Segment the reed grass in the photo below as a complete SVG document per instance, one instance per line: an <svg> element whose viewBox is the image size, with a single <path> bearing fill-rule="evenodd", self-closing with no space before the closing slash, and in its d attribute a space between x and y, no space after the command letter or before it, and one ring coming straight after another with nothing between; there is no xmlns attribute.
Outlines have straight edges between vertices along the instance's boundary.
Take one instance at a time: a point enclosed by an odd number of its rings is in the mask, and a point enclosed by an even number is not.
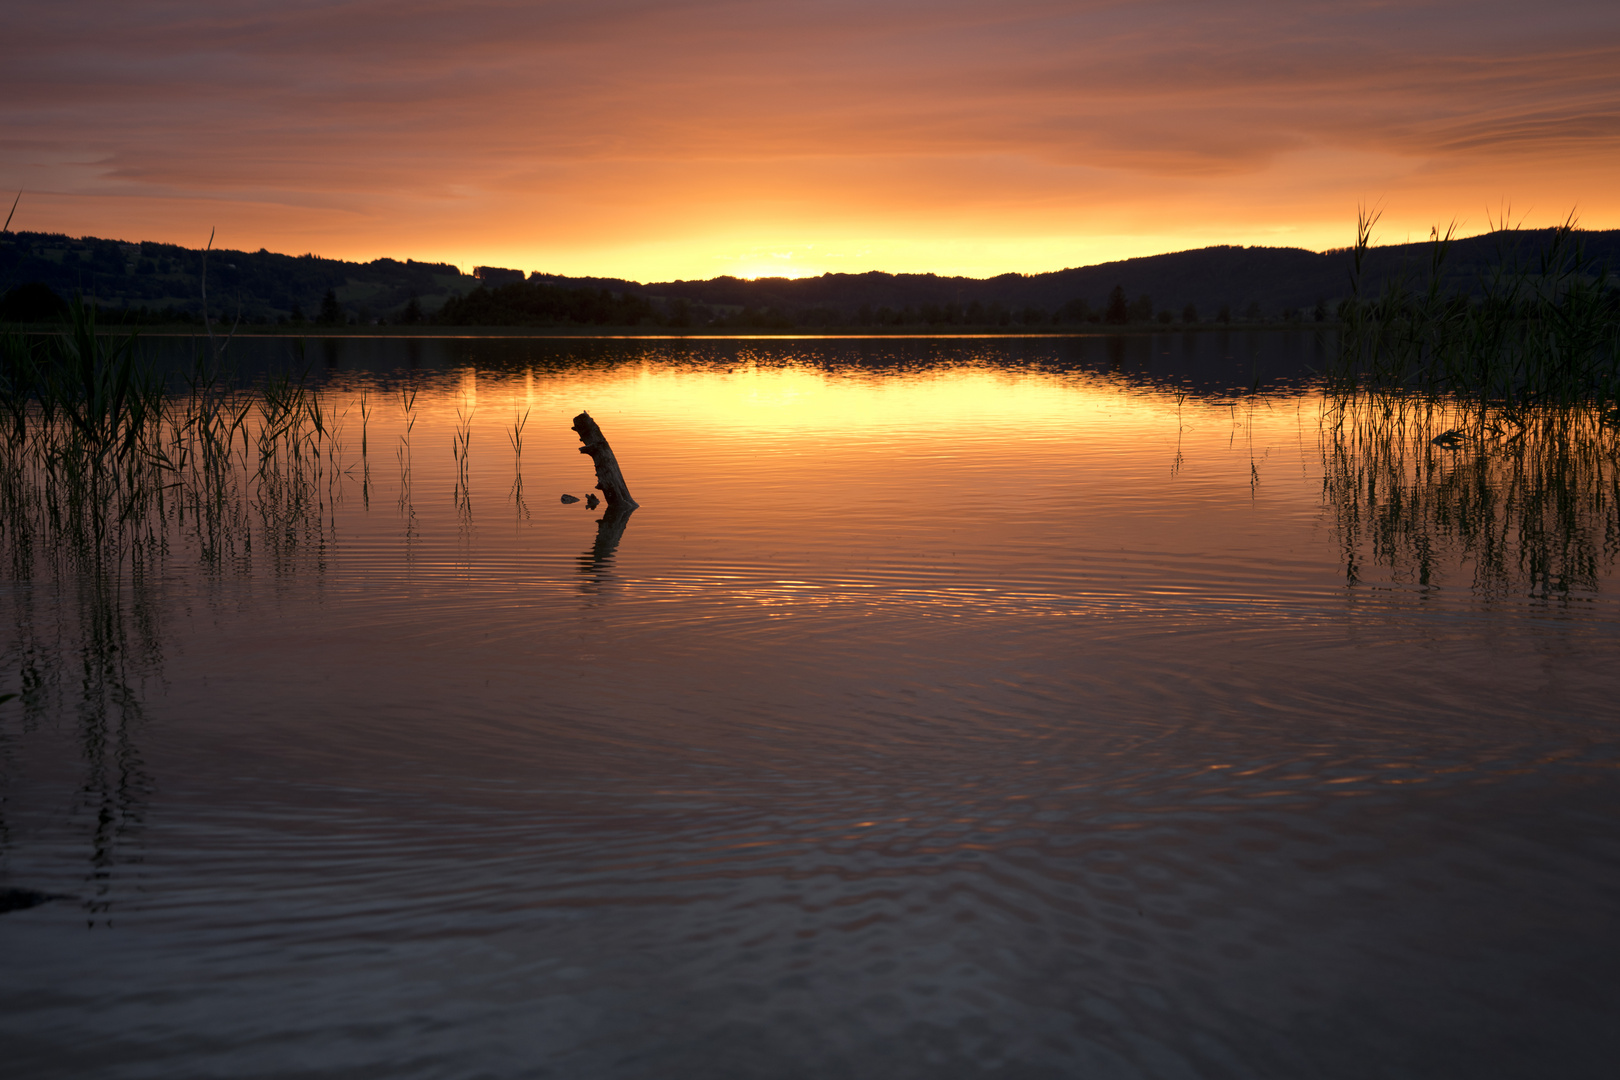
<svg viewBox="0 0 1620 1080"><path fill-rule="evenodd" d="M320 489L336 470L334 418L322 394L294 373L271 376L250 387L237 385L216 349L199 354L192 369L176 377L159 369L143 355L134 336L99 332L93 308L75 303L64 335L40 338L0 331L0 537L15 562L40 543L87 566L139 557L144 544L160 543L172 523L196 534L206 557L223 558L250 508L254 517L290 520L329 501Z"/></svg>
<svg viewBox="0 0 1620 1080"><path fill-rule="evenodd" d="M475 410L469 409L465 413L459 404L456 411L457 423L451 439L453 457L457 465L459 475L464 482L467 477L470 460L470 449L473 415Z"/></svg>
<svg viewBox="0 0 1620 1080"><path fill-rule="evenodd" d="M523 435L531 410L524 410L523 414L518 414L514 405L514 417L511 430L506 433L514 450L517 472L521 474L523 442Z"/></svg>
<svg viewBox="0 0 1620 1080"><path fill-rule="evenodd" d="M1445 286L1455 227L1436 229L1427 266L1389 281L1375 298L1364 295L1362 283L1377 213L1361 212L1352 257L1352 298L1342 307L1338 361L1326 378L1323 492L1341 538L1348 582L1360 581L1370 561L1423 586L1436 584L1440 567L1461 561L1472 567L1477 592L1565 597L1592 590L1620 549L1620 291L1608 270L1587 255L1572 215L1534 252L1509 247L1514 233L1502 232L1505 247L1468 294Z"/></svg>
<svg viewBox="0 0 1620 1080"><path fill-rule="evenodd" d="M1447 266L1457 226L1435 231L1427 267L1391 277L1377 296L1367 295L1364 276L1378 214L1363 210L1358 217L1356 244L1352 250L1351 297L1341 307L1340 344L1336 366L1329 374L1329 390L1340 395L1392 391L1467 399L1489 406L1610 403L1620 397L1620 289L1607 268L1588 255L1572 214L1537 252L1514 247L1515 231L1498 229L1504 247L1468 293L1447 286Z"/></svg>

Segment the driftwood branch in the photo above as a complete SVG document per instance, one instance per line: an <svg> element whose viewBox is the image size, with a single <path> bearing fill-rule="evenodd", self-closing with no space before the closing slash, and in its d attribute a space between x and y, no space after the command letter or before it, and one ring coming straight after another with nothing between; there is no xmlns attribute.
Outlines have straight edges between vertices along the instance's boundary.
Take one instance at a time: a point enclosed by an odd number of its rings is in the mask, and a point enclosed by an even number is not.
<svg viewBox="0 0 1620 1080"><path fill-rule="evenodd" d="M610 512L633 510L639 505L630 495L614 454L597 424L585 411L573 419L572 427L578 434L583 444L579 451L591 457L597 476L596 488L602 492Z"/></svg>

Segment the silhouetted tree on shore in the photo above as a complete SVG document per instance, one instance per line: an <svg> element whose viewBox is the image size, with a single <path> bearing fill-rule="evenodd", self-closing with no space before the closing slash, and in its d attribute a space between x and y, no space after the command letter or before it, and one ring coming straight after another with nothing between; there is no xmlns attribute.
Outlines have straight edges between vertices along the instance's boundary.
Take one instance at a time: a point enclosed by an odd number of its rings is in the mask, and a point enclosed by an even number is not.
<svg viewBox="0 0 1620 1080"><path fill-rule="evenodd" d="M1107 303L1104 316L1104 322L1113 325L1124 325L1129 321L1130 317L1129 305L1122 285L1116 285L1110 293Z"/></svg>
<svg viewBox="0 0 1620 1080"><path fill-rule="evenodd" d="M333 289L328 289L323 298L317 316L317 323L326 326L334 326L343 325L346 319Z"/></svg>

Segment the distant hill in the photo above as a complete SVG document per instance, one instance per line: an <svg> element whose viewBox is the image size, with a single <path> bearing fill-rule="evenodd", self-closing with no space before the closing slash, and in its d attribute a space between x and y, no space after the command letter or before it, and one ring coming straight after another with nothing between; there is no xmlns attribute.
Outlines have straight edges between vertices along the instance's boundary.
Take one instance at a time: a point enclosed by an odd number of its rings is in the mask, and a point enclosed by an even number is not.
<svg viewBox="0 0 1620 1080"><path fill-rule="evenodd" d="M1149 296L1154 313L1169 312L1178 318L1190 303L1204 322L1213 319L1224 306L1235 318L1256 317L1272 320L1321 306L1330 311L1350 292L1351 256L1348 249L1321 253L1295 248L1219 246L1031 275L1008 274L988 279L871 273L859 275L827 274L817 278L743 280L730 278L640 286L649 297L679 297L695 303L800 311L827 307L849 317L865 306L895 310L948 304L998 306L1018 316L1027 307L1055 314L1084 304L1089 314L1102 314L1116 285L1132 303ZM1454 242L1447 256L1445 280L1449 289L1476 294L1483 276L1505 259L1533 260L1554 236L1552 230L1499 232ZM1364 267L1364 294L1376 293L1393 276L1425 274L1434 247L1427 242L1373 248ZM1620 230L1580 233L1587 255L1600 265L1620 270ZM600 282L611 288L626 287L623 282Z"/></svg>
<svg viewBox="0 0 1620 1080"><path fill-rule="evenodd" d="M360 263L316 257L216 249L206 255L209 307L216 318L263 322L318 317L326 292L332 291L345 321L369 322L377 318L397 318L415 298L419 310L429 315L450 298L473 291L481 282L448 264L383 259ZM68 237L58 234L19 232L0 236L0 293L28 283L41 283L63 298L81 295L102 307L146 312L150 318L193 319L201 316L204 252L175 245Z"/></svg>
<svg viewBox="0 0 1620 1080"><path fill-rule="evenodd" d="M781 329L797 327L955 325L1030 327L1102 321L1117 288L1132 322L1230 319L1236 322L1329 316L1349 291L1350 252L1319 253L1297 248L1219 246L1032 275L1006 274L987 279L916 274L828 274L812 278L716 279L645 284L621 279L573 278L485 267L468 276L449 264L380 259L365 263L269 253L216 250L207 255L208 292L215 317L261 323L439 322L451 325L571 326L616 325ZM19 312L50 308L40 285L63 298L78 294L144 322L196 320L201 312L203 252L174 245L126 242L27 232L0 236L0 289ZM1445 267L1448 286L1477 293L1480 279L1505 258L1532 261L1554 233L1528 230L1498 232L1455 242ZM1367 290L1402 273L1423 274L1432 252L1430 243L1373 248L1364 271ZM1620 267L1620 230L1580 233L1587 252L1599 266Z"/></svg>

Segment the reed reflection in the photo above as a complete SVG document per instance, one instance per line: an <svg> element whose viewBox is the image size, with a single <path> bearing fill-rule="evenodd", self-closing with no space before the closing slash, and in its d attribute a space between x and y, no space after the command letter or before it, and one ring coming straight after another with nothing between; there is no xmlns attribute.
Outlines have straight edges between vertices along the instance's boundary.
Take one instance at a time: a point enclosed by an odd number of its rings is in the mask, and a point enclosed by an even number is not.
<svg viewBox="0 0 1620 1080"><path fill-rule="evenodd" d="M1592 406L1526 407L1464 406L1377 394L1341 401L1332 410L1323 445L1324 493L1341 545L1348 584L1365 581L1369 565L1387 568L1395 578L1426 586L1438 584L1449 567L1471 565L1474 591L1489 598L1518 594L1561 600L1596 591L1620 551L1620 421L1613 410Z"/></svg>
<svg viewBox="0 0 1620 1080"><path fill-rule="evenodd" d="M169 539L148 520L120 519L114 507L90 497L90 491L66 489L20 467L16 456L8 454L0 470L0 500L4 506L0 540L11 581L10 639L2 651L17 673L16 701L0 707L0 726L12 744L27 738L48 738L67 721L80 758L79 778L71 797L71 817L84 830L89 862L82 899L93 923L110 911L116 867L137 840L154 783L138 745L146 722L143 687L161 675L163 656L162 609L155 582L162 581ZM10 838L0 819L0 851ZM1 786L16 775L8 766L0 777Z"/></svg>
<svg viewBox="0 0 1620 1080"><path fill-rule="evenodd" d="M163 677L167 581L199 579L215 586L267 569L273 579L325 569L341 487L331 413L321 392L290 376L265 379L251 389L234 386L221 373L218 355L201 357L178 391L136 350L133 340L97 334L92 315L80 309L68 334L48 341L9 336L0 342L0 404L8 420L0 444L0 558L9 571L9 638L3 653L18 675L17 700L0 705L0 725L9 741L49 737L70 723L81 767L72 817L83 822L90 859L84 901L94 922L112 909L117 867L131 861L154 783L139 744L149 723L147 688Z"/></svg>

